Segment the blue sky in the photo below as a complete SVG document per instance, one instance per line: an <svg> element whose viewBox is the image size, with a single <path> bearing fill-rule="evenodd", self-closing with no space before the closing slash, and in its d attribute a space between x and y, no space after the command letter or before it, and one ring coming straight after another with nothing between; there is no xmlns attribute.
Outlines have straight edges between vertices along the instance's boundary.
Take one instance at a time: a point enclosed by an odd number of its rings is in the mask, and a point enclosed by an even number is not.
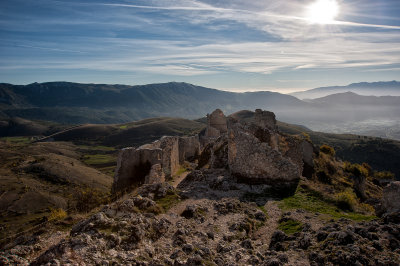
<svg viewBox="0 0 400 266"><path fill-rule="evenodd" d="M174 81L182 81L213 88L236 91L270 90L284 92L308 89L330 85L346 85L353 82L400 80L400 0L338 0L340 11L334 23L323 25L310 23L306 18L307 7L316 0L228 0L119 0L113 1L89 0L85 1L67 0L1 0L0 8L0 82L23 84L35 82L58 81L121 84L143 84Z"/></svg>

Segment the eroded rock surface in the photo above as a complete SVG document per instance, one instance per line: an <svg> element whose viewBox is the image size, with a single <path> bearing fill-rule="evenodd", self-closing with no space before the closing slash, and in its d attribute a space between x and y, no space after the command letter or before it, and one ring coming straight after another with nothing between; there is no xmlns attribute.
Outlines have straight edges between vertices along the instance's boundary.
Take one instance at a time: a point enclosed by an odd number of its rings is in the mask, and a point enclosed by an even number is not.
<svg viewBox="0 0 400 266"><path fill-rule="evenodd" d="M274 185L294 183L299 180L299 168L288 158L283 157L281 153L270 146L266 143L261 141L253 135L248 132L238 122L229 129L228 138L229 136L228 149L228 162L229 168L233 176L237 177L238 181L253 184L269 184Z"/></svg>
<svg viewBox="0 0 400 266"><path fill-rule="evenodd" d="M384 211L388 213L400 212L400 181L395 181L390 183L386 186L383 191L383 196L382 203Z"/></svg>

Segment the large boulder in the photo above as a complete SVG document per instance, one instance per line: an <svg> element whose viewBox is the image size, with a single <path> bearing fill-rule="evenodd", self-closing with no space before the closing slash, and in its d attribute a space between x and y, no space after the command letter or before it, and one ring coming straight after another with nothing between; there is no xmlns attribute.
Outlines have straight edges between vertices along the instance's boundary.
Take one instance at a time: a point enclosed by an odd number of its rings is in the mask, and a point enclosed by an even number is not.
<svg viewBox="0 0 400 266"><path fill-rule="evenodd" d="M230 126L228 134L228 164L232 175L236 177L239 182L254 184L270 184L274 186L288 186L297 185L300 177L298 166L288 158L282 156L280 152L274 149L266 143L261 141L249 132L245 130L244 126L239 123L235 123Z"/></svg>
<svg viewBox="0 0 400 266"><path fill-rule="evenodd" d="M392 182L383 189L382 207L386 213L391 213L400 212L400 181L396 181Z"/></svg>

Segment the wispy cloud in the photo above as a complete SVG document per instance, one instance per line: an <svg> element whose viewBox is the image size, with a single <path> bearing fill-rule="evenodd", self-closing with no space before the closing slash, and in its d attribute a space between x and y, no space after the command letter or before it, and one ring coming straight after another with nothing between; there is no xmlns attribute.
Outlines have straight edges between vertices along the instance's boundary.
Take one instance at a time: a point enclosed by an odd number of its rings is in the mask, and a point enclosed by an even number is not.
<svg viewBox="0 0 400 266"><path fill-rule="evenodd" d="M241 0L143 0L112 2L91 1L86 3L71 1L38 0L41 12L11 13L3 12L0 27L4 29L11 29L12 34L0 36L0 70L49 70L82 70L120 72L127 75L139 73L155 76L192 77L207 75L232 75L248 73L266 76L277 76L276 80L285 80L278 74L294 75L311 71L353 69L360 71L397 71L400 63L400 26L393 20L389 26L378 20L352 20L353 16L342 16L339 20L327 25L313 25L305 17L305 7L311 0L268 1L262 0L247 1ZM314 76L304 78L300 76L281 83L300 82L304 83L313 82ZM14 8L18 9L17 4L24 4L23 0L15 0ZM369 11L378 7L374 4L368 5ZM61 12L65 7L68 12ZM383 16L390 20L390 15ZM354 11L349 8L348 14Z"/></svg>

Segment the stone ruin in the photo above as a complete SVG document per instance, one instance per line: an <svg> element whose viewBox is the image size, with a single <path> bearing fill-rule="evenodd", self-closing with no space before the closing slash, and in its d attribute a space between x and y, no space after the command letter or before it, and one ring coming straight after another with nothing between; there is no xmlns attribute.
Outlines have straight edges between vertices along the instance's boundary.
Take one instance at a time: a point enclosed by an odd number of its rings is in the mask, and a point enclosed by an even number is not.
<svg viewBox="0 0 400 266"><path fill-rule="evenodd" d="M251 121L240 121L232 116L226 117L221 110L217 109L207 117L207 128L201 136L183 137L164 137L150 144L144 145L138 148L125 148L120 152L112 191L119 191L124 190L133 185L160 183L171 177L185 161L192 161L196 159L197 169L226 169L230 175L238 182L254 185L263 184L278 188L296 187L301 176L311 177L314 170L313 159L313 145L306 140L300 138L282 134L278 130L274 113L257 109Z"/></svg>
<svg viewBox="0 0 400 266"><path fill-rule="evenodd" d="M113 192L122 191L134 185L161 183L172 176L186 160L192 160L200 153L200 145L198 136L184 137L179 137L165 136L160 139L150 144L146 144L138 148L132 147L126 148L121 150L118 157L117 166L113 186Z"/></svg>

